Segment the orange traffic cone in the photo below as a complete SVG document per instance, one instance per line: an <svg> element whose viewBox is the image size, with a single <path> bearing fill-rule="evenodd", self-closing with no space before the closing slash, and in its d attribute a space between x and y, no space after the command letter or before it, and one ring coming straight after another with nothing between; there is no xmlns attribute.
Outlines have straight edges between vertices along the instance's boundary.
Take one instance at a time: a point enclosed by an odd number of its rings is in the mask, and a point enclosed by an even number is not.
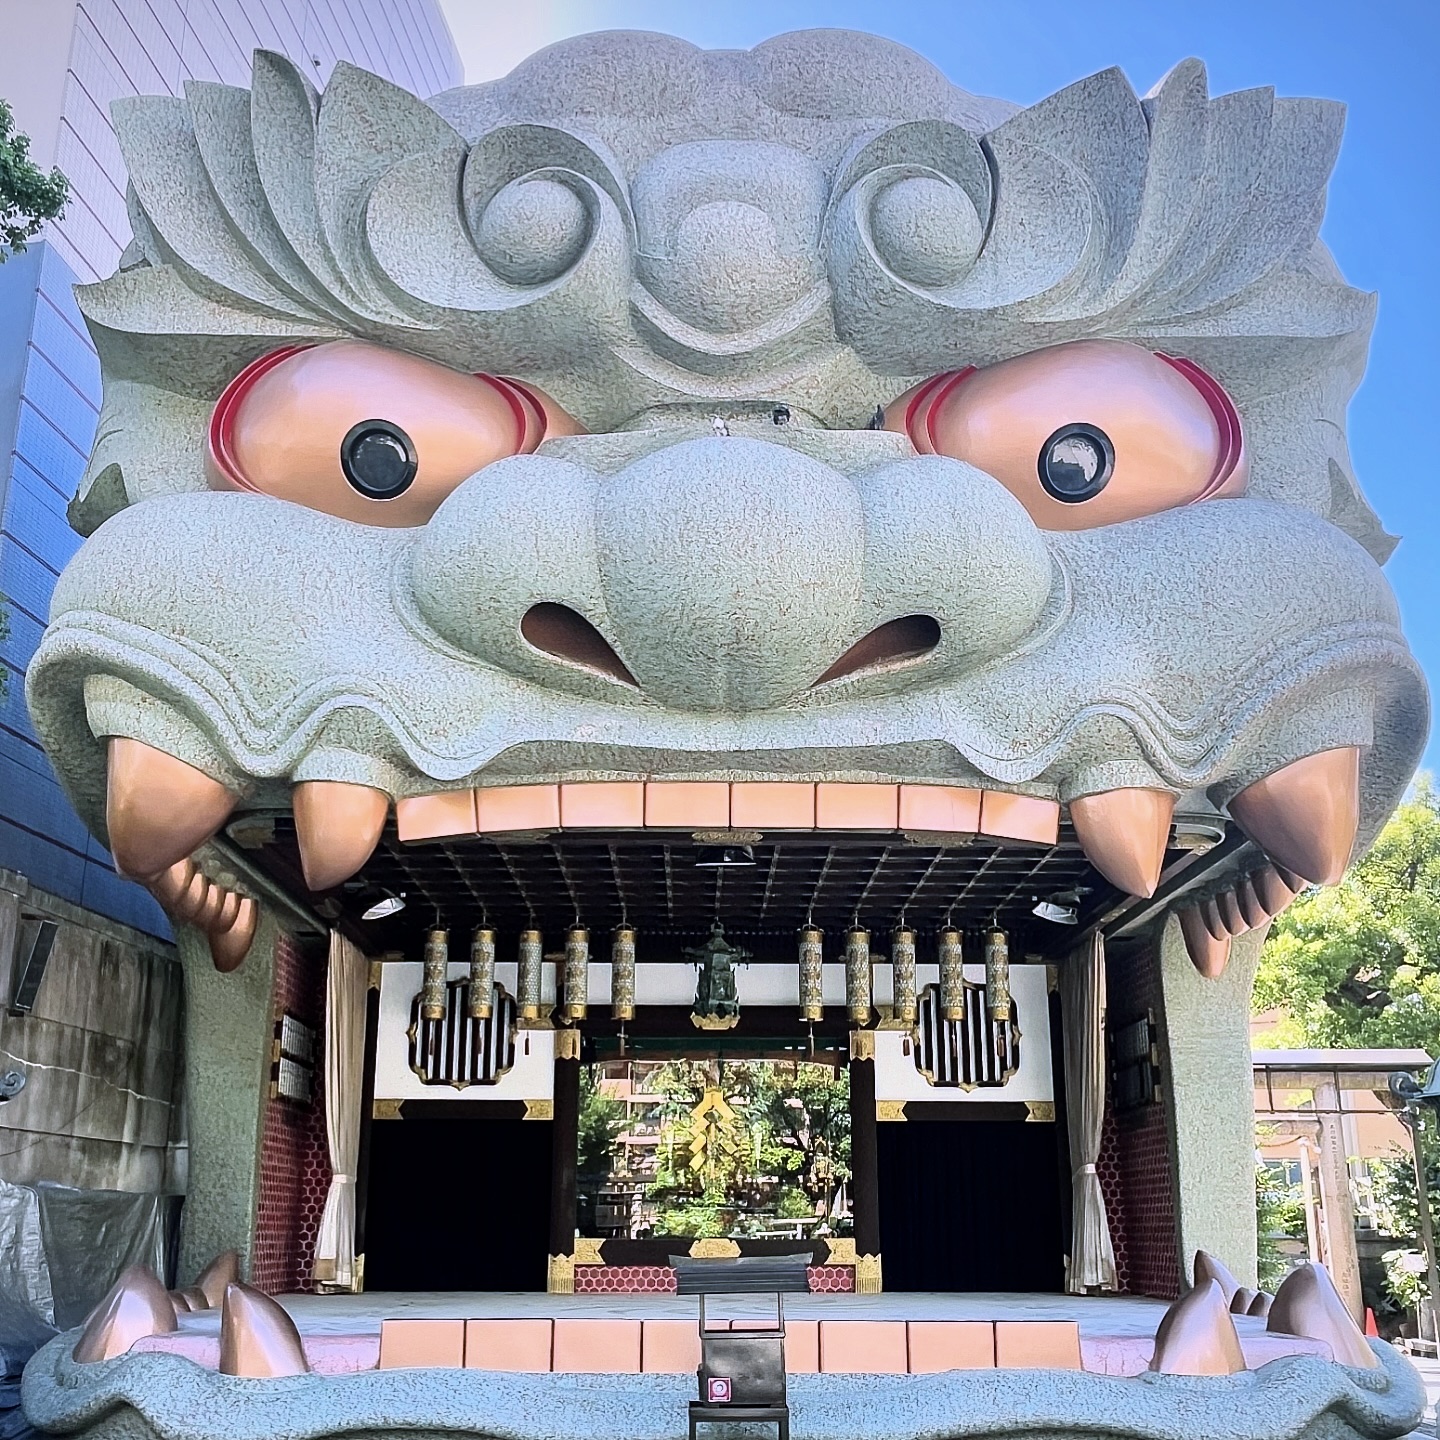
<svg viewBox="0 0 1440 1440"><path fill-rule="evenodd" d="M1364 1331L1365 1335L1370 1337L1379 1338L1380 1333L1377 1326L1373 1309L1367 1306L1365 1313L1365 1318Z"/></svg>

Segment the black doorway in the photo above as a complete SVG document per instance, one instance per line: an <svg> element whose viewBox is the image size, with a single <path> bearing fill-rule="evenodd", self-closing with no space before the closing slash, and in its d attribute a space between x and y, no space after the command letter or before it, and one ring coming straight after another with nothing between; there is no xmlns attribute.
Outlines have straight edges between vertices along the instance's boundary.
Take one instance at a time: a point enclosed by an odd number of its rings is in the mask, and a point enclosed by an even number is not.
<svg viewBox="0 0 1440 1440"><path fill-rule="evenodd" d="M371 1124L365 1235L365 1290L530 1291L546 1289L551 1157L551 1124L517 1119L414 1119L378 1121Z"/></svg>
<svg viewBox="0 0 1440 1440"><path fill-rule="evenodd" d="M1063 1285L1063 1238L1055 1126L1018 1120L884 1123L878 1126L879 1210L883 1281L886 1291L958 1291L1060 1292Z"/></svg>

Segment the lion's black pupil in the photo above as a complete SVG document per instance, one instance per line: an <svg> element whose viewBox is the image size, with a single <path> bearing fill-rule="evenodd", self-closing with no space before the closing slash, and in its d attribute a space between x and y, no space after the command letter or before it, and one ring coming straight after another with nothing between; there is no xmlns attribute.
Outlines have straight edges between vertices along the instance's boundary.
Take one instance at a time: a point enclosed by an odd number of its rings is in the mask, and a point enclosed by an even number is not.
<svg viewBox="0 0 1440 1440"><path fill-rule="evenodd" d="M1041 448L1038 467L1039 477L1044 488L1052 497L1066 503L1078 503L1089 499L1100 492L1110 479L1114 463L1113 446L1104 432L1094 425L1081 423L1064 426L1049 437Z"/></svg>
<svg viewBox="0 0 1440 1440"><path fill-rule="evenodd" d="M414 480L417 468L415 448L405 431L387 421L367 420L348 431L341 445L341 466L347 480L359 493L374 499L391 499L406 490Z"/></svg>

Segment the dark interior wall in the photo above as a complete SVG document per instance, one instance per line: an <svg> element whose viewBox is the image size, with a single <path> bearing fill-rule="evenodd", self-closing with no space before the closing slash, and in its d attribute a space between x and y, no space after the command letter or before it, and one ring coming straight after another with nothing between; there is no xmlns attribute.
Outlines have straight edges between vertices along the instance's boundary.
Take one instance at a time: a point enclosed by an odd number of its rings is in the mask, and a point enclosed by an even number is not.
<svg viewBox="0 0 1440 1440"><path fill-rule="evenodd" d="M547 1277L547 1236L550 1214L551 1124L543 1121L483 1119L404 1119L371 1124L365 1248L366 1290L544 1291Z"/></svg>
<svg viewBox="0 0 1440 1440"><path fill-rule="evenodd" d="M966 1291L1058 1292L1064 1277L1062 1220L1057 1149L1052 1124L984 1120L883 1124L878 1128L880 1233L886 1291Z"/></svg>
<svg viewBox="0 0 1440 1440"><path fill-rule="evenodd" d="M1125 1114L1116 1114L1108 1094L1098 1172L1110 1220L1121 1291L1132 1294L1172 1298L1182 1289L1172 1160L1164 1105L1158 1101ZM1158 956L1152 948L1140 948L1107 956L1107 1025L1112 1031L1152 1013L1159 1019L1163 1007ZM1169 1075L1161 1074L1160 1086L1169 1084Z"/></svg>

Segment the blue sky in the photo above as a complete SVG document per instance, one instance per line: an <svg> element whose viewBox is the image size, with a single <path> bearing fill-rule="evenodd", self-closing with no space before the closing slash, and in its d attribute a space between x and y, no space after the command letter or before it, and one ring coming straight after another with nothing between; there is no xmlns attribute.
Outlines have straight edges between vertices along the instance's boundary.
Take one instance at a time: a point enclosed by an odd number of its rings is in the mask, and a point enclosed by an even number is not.
<svg viewBox="0 0 1440 1440"><path fill-rule="evenodd" d="M1435 0L1310 0L1211 0L1205 5L1148 0L891 0L862 4L847 0L729 0L703 5L630 0L442 0L471 80L501 74L531 49L582 30L618 28L661 29L709 47L741 48L787 29L834 26L876 31L920 50L964 88L1029 104L1082 76L1118 63L1142 94L1178 60L1194 54L1207 62L1212 93L1270 84L1281 94L1329 97L1348 104L1348 123L1322 233L1351 284L1380 293L1380 309L1367 375L1350 409L1349 436L1358 477L1388 530L1404 539L1386 569L1402 605L1408 635L1433 685L1440 673L1440 162L1435 73L1440 7ZM1425 764L1440 768L1440 741L1432 738Z"/></svg>

